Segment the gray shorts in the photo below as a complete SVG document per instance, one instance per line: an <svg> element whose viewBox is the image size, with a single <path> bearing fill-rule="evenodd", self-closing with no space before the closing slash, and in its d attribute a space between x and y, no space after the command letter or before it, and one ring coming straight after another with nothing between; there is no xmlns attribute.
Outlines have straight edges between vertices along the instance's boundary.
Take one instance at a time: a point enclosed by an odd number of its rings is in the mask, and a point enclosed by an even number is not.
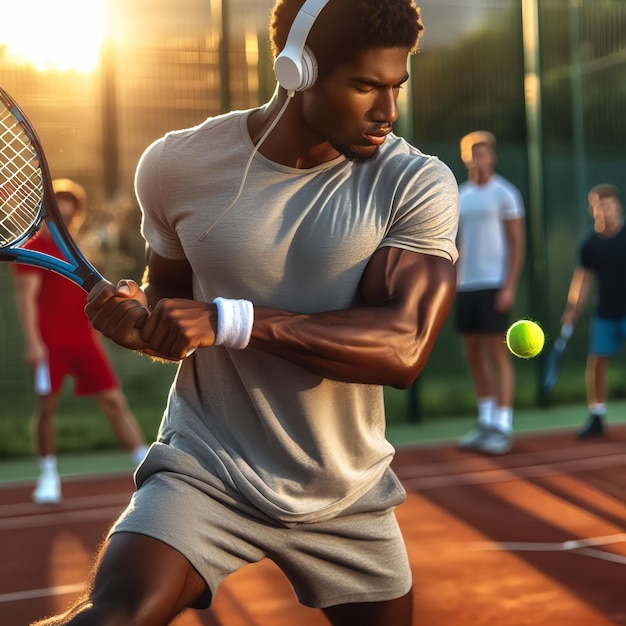
<svg viewBox="0 0 626 626"><path fill-rule="evenodd" d="M363 502L375 496L376 487L342 515L322 522L298 524L286 527L262 515L254 515L236 503L207 492L203 485L195 485L186 477L173 472L157 472L148 476L134 495L129 505L110 532L133 532L153 537L167 544L185 556L203 578L214 597L219 586L228 575L248 564L268 558L275 562L289 580L299 601L310 607L322 608L348 603L382 601L400 597L411 591L412 577L404 542L392 506L384 510L363 511ZM398 482L398 503L404 499L404 493ZM397 479L391 472L381 482ZM389 484L384 491L389 493Z"/></svg>

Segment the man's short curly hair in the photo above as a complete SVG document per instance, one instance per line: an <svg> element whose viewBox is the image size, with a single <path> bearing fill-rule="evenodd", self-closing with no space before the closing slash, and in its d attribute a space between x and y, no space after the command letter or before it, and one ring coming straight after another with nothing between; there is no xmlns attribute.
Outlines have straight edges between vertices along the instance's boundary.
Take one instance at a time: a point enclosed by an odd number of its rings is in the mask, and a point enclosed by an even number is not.
<svg viewBox="0 0 626 626"><path fill-rule="evenodd" d="M315 22L307 39L307 45L313 52L317 60L320 74L328 73L336 67L349 61L363 51L378 48L404 47L413 52L417 51L423 28L420 9L415 5L413 0L331 0L323 9ZM305 0L277 0L271 14L270 29L270 41L274 59L284 47L292 24Z"/></svg>

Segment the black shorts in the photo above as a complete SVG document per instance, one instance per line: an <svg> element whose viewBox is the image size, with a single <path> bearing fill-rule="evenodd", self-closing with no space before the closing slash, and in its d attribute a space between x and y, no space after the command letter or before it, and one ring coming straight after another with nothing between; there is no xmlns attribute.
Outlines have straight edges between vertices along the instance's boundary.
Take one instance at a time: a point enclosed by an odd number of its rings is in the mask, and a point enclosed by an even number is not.
<svg viewBox="0 0 626 626"><path fill-rule="evenodd" d="M455 327L456 331L462 334L476 333L481 334L505 333L509 326L509 317L508 312L499 313L495 311L494 304L496 295L500 289L486 289L473 291L461 291L456 293Z"/></svg>

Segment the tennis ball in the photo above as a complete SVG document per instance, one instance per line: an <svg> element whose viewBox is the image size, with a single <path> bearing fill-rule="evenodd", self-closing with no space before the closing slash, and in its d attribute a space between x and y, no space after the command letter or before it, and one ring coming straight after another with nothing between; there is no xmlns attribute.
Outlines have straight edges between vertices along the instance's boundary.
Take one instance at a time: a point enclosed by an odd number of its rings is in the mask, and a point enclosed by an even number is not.
<svg viewBox="0 0 626 626"><path fill-rule="evenodd" d="M545 336L543 331L538 324L530 320L520 320L511 325L506 334L506 343L509 350L516 356L520 358L529 359L538 355L544 347Z"/></svg>

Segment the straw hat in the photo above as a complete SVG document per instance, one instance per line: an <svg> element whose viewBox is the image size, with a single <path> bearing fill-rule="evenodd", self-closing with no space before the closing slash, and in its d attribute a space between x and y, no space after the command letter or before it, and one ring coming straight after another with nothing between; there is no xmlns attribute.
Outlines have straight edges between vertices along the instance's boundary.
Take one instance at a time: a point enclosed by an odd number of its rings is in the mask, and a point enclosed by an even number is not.
<svg viewBox="0 0 626 626"><path fill-rule="evenodd" d="M76 182L66 178L60 178L52 181L53 190L55 194L66 193L74 197L76 201L76 214L84 217L87 207L87 196L84 188Z"/></svg>

